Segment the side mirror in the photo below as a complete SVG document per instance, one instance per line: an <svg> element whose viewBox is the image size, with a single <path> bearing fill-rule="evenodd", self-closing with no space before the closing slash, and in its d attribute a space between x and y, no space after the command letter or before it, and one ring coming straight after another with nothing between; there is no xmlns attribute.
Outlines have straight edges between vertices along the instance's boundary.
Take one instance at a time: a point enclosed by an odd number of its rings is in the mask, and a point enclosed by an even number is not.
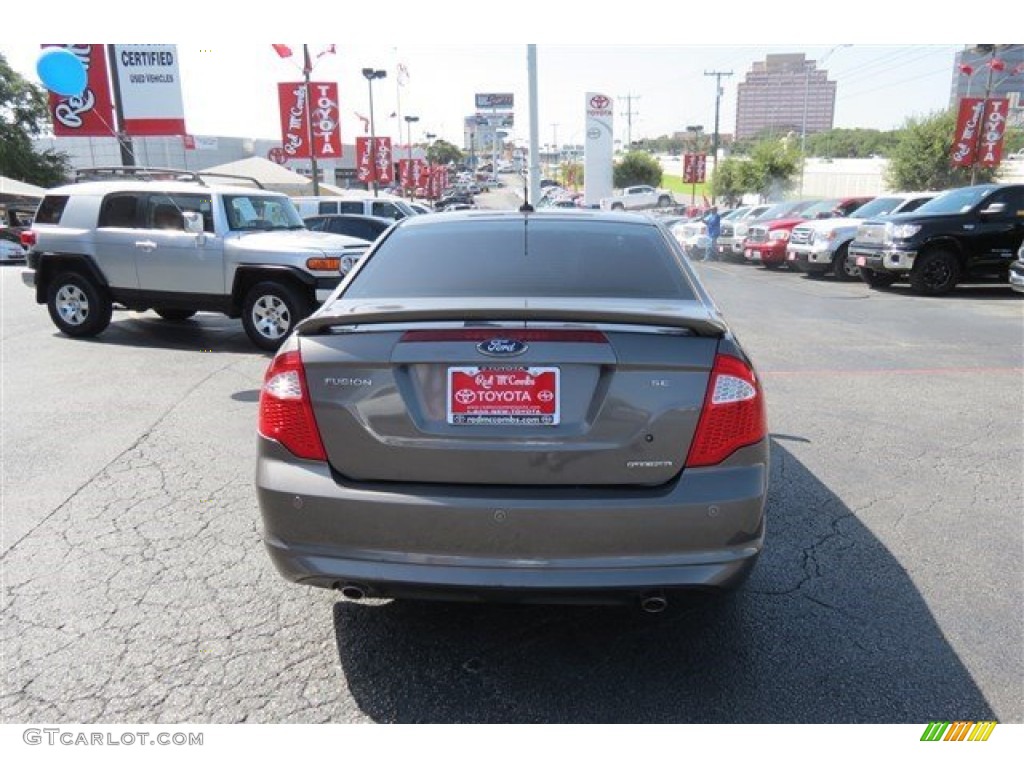
<svg viewBox="0 0 1024 768"><path fill-rule="evenodd" d="M1004 213L1006 210L1006 204L1001 202L990 203L985 209L980 211L980 215L985 216L990 216Z"/></svg>

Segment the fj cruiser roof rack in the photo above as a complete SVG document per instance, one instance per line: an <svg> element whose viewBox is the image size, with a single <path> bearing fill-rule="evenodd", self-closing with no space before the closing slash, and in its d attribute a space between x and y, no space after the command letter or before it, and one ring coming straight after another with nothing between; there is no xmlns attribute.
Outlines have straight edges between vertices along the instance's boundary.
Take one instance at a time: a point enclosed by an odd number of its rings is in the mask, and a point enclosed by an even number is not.
<svg viewBox="0 0 1024 768"><path fill-rule="evenodd" d="M245 182L253 185L259 189L265 189L262 183L252 177L215 172L153 167L131 166L99 166L76 169L74 182L122 180L129 179L160 181L178 181L208 186L204 177L221 178Z"/></svg>

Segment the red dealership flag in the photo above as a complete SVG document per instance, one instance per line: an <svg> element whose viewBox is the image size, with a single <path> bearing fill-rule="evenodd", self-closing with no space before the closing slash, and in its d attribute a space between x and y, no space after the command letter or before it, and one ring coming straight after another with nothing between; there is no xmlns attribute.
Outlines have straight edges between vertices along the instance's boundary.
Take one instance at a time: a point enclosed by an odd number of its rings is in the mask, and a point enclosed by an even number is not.
<svg viewBox="0 0 1024 768"><path fill-rule="evenodd" d="M701 183L705 181L706 154L702 153L685 153L683 160L683 183Z"/></svg>
<svg viewBox="0 0 1024 768"><path fill-rule="evenodd" d="M983 167L997 167L1001 161L1004 135L1009 112L1009 103L1007 99L999 98L965 98L961 100L951 154L951 162L954 167L969 167L977 163Z"/></svg>
<svg viewBox="0 0 1024 768"><path fill-rule="evenodd" d="M1009 103L1007 99L997 98L989 98L987 102L983 120L982 132L980 137L979 162L980 167L997 167L1001 161L1003 142L1009 111Z"/></svg>
<svg viewBox="0 0 1024 768"><path fill-rule="evenodd" d="M982 115L984 110L984 99L978 98L961 98L951 154L951 162L954 167L971 167L975 162L978 146L978 136L981 126Z"/></svg>
<svg viewBox="0 0 1024 768"><path fill-rule="evenodd" d="M284 44L271 44L276 53L282 58L288 58L293 55L293 51L288 45Z"/></svg>
<svg viewBox="0 0 1024 768"><path fill-rule="evenodd" d="M280 116L282 133L282 148L287 158L310 158L310 131L307 115L311 118L314 157L326 159L341 158L342 152L337 83L310 83L309 104L306 103L307 95L304 83L278 83Z"/></svg>
<svg viewBox="0 0 1024 768"><path fill-rule="evenodd" d="M390 137L375 137L375 147L371 148L371 138L365 137L356 137L356 145L357 177L359 181L369 183L375 180L381 184L390 184L394 179L392 160L392 150Z"/></svg>
<svg viewBox="0 0 1024 768"><path fill-rule="evenodd" d="M108 75L106 48L103 44L44 44L42 48L61 47L73 53L86 68L87 82L84 92L77 96L65 96L49 91L49 109L55 136L78 136L87 137L115 135L112 98Z"/></svg>

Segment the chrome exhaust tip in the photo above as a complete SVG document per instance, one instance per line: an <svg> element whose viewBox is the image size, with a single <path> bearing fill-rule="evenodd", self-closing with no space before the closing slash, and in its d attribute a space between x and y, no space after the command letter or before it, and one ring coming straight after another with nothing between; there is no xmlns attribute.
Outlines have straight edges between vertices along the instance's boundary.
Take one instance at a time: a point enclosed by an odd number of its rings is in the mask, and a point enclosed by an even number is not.
<svg viewBox="0 0 1024 768"><path fill-rule="evenodd" d="M349 600L358 601L366 598L367 589L361 585L355 584L347 584L340 588L341 595Z"/></svg>

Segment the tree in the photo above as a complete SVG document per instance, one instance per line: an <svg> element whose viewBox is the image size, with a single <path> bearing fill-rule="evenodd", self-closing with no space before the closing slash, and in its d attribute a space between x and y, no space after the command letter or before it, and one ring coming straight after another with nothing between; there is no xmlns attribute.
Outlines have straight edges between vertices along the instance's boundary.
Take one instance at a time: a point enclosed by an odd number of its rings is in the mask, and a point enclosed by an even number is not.
<svg viewBox="0 0 1024 768"><path fill-rule="evenodd" d="M753 147L750 161L744 171L744 184L749 192L755 192L766 199L780 199L793 188L800 166L799 147L796 142L775 139L762 141Z"/></svg>
<svg viewBox="0 0 1024 768"><path fill-rule="evenodd" d="M436 139L428 148L426 153L428 161L432 164L446 165L450 162L459 163L463 160L463 153L454 145L442 139Z"/></svg>
<svg viewBox="0 0 1024 768"><path fill-rule="evenodd" d="M748 161L729 158L718 162L711 180L711 189L714 196L726 200L731 205L738 201L748 189L744 185L744 166L749 165Z"/></svg>
<svg viewBox="0 0 1024 768"><path fill-rule="evenodd" d="M631 151L626 154L621 161L614 166L613 173L613 183L616 188L638 185L660 186L663 171L657 160L647 152L641 151Z"/></svg>
<svg viewBox="0 0 1024 768"><path fill-rule="evenodd" d="M39 137L48 126L49 118L46 91L40 87L28 82L10 67L5 57L0 53L0 168L6 176L47 188L59 185L71 174L67 154L50 150L36 152L32 145L32 139Z"/></svg>
<svg viewBox="0 0 1024 768"><path fill-rule="evenodd" d="M956 128L956 113L948 109L920 119L909 118L900 132L900 138L891 155L886 181L892 189L915 190L942 190L970 184L970 168L954 168L951 164L951 150ZM994 176L994 169L978 168L977 183L991 181Z"/></svg>

